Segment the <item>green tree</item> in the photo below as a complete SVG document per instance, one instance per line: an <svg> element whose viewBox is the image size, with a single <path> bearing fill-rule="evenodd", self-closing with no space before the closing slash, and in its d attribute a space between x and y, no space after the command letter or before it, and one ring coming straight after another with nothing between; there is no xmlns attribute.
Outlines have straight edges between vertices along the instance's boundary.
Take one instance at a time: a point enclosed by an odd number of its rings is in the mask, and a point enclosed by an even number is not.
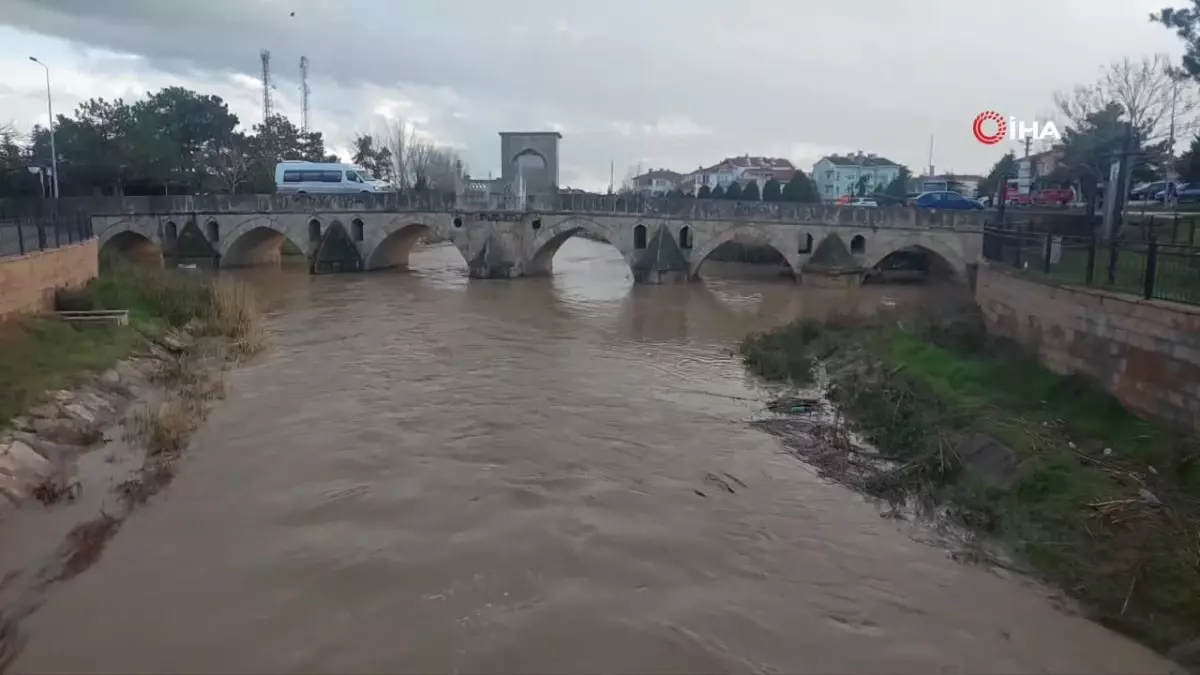
<svg viewBox="0 0 1200 675"><path fill-rule="evenodd" d="M391 150L384 143L378 142L369 134L357 135L354 141L354 153L352 157L352 162L366 169L374 176L386 179L391 177L393 166L393 159Z"/></svg>
<svg viewBox="0 0 1200 675"><path fill-rule="evenodd" d="M254 133L247 139L251 157L249 173L249 183L254 192L274 192L275 186L274 172L276 164L286 159L293 159L318 162L337 159L326 156L322 134L318 132L303 133L289 119L277 114L254 126Z"/></svg>
<svg viewBox="0 0 1200 675"><path fill-rule="evenodd" d="M1064 155L1062 163L1066 170L1063 175L1079 182L1085 200L1094 205L1097 183L1108 176L1108 169L1113 157L1122 147L1125 141L1126 130L1122 120L1122 107L1114 103L1097 112L1090 113L1079 127L1067 127L1063 137L1063 147Z"/></svg>
<svg viewBox="0 0 1200 675"><path fill-rule="evenodd" d="M735 181L730 183L725 190L724 199L734 201L742 199L742 187Z"/></svg>
<svg viewBox="0 0 1200 675"><path fill-rule="evenodd" d="M781 200L781 187L778 181L771 177L764 185L762 191L762 200L769 202L776 202Z"/></svg>
<svg viewBox="0 0 1200 675"><path fill-rule="evenodd" d="M720 185L717 185L711 190L710 195L711 199L720 200L725 198L726 192L724 188Z"/></svg>
<svg viewBox="0 0 1200 675"><path fill-rule="evenodd" d="M702 185L697 192L697 198L704 199L709 199L712 195L712 191L708 185Z"/></svg>
<svg viewBox="0 0 1200 675"><path fill-rule="evenodd" d="M871 181L870 175L863 174L858 179L854 191L854 196L859 197L865 197L868 192L868 188Z"/></svg>
<svg viewBox="0 0 1200 675"><path fill-rule="evenodd" d="M818 193L812 183L802 170L797 169L793 174L791 178L783 188L781 196L782 201L802 203L818 203L820 200Z"/></svg>
<svg viewBox="0 0 1200 675"><path fill-rule="evenodd" d="M979 185L977 190L979 195L995 196L999 194L999 188L1008 177L1016 174L1016 162L1014 153L1010 151L996 161L984 179Z"/></svg>
<svg viewBox="0 0 1200 675"><path fill-rule="evenodd" d="M1190 182L1200 181L1200 134L1197 134L1192 140L1188 150L1179 158L1175 165L1175 169L1182 180Z"/></svg>
<svg viewBox="0 0 1200 675"><path fill-rule="evenodd" d="M760 192L756 181L749 181L742 190L741 195L741 199L744 201L760 201Z"/></svg>
<svg viewBox="0 0 1200 675"><path fill-rule="evenodd" d="M0 197L13 197L36 196L40 194L41 184L37 176L29 172L26 166L25 152L15 127L9 124L2 124L0 128Z"/></svg>
<svg viewBox="0 0 1200 675"><path fill-rule="evenodd" d="M890 182L882 191L886 195L898 199L905 199L908 194L908 183L911 178L911 171L905 166L900 166L897 177Z"/></svg>

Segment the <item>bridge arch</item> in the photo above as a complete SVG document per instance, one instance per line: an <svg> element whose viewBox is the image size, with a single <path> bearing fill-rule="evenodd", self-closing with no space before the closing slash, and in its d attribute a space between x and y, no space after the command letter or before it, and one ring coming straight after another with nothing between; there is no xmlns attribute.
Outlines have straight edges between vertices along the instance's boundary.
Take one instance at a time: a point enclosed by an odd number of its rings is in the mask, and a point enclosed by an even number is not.
<svg viewBox="0 0 1200 675"><path fill-rule="evenodd" d="M803 249L803 238L805 233L797 228L789 237L789 241L783 241L773 232L757 226L750 225L731 228L717 233L703 240L692 252L690 256L691 269L690 276L697 277L702 266L709 256L720 246L731 241L740 236L743 240L770 247L780 254L784 261L795 271L796 251Z"/></svg>
<svg viewBox="0 0 1200 675"><path fill-rule="evenodd" d="M429 236L450 238L447 229L444 225L420 217L402 216L395 218L378 228L364 226L361 215L352 218L352 240L361 234L362 239L355 242L360 246L366 270L375 270L392 268L407 269L411 252L415 245L424 238Z"/></svg>
<svg viewBox="0 0 1200 675"><path fill-rule="evenodd" d="M219 239L213 243L220 257L221 267L236 267L274 265L281 261L284 241L288 240L298 249L308 255L312 246L298 240L289 231L274 218L265 215L250 218L238 224L225 233L220 233Z"/></svg>
<svg viewBox="0 0 1200 675"><path fill-rule="evenodd" d="M100 261L107 265L120 260L153 266L163 266L163 252L160 246L150 237L138 231L130 229L124 229L111 234L103 242L100 247L99 254Z"/></svg>
<svg viewBox="0 0 1200 675"><path fill-rule="evenodd" d="M632 253L622 247L622 240L614 229L591 218L572 216L540 229L530 248L531 252L527 266L526 275L548 275L553 272L552 261L555 254L568 239L582 232L589 234L591 239L607 242L617 249L628 265L632 263ZM629 228L631 234L635 229Z"/></svg>
<svg viewBox="0 0 1200 675"><path fill-rule="evenodd" d="M885 239L877 240L874 250L867 251L863 259L863 267L869 270L873 269L888 256L906 250L917 249L933 257L933 263L943 268L956 278L966 273L967 261L963 255L942 243L936 237L926 236L910 236L891 240Z"/></svg>

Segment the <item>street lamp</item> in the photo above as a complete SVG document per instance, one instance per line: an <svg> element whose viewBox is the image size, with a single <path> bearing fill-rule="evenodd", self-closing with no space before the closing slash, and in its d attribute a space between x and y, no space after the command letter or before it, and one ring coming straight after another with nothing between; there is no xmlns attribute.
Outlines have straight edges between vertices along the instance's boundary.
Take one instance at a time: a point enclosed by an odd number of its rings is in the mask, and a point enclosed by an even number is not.
<svg viewBox="0 0 1200 675"><path fill-rule="evenodd" d="M52 166L52 181L53 197L59 199L59 174L57 168L57 157L55 143L54 121L51 97L50 78L48 66L31 55L30 60L42 66L46 72L46 80L50 138Z"/></svg>

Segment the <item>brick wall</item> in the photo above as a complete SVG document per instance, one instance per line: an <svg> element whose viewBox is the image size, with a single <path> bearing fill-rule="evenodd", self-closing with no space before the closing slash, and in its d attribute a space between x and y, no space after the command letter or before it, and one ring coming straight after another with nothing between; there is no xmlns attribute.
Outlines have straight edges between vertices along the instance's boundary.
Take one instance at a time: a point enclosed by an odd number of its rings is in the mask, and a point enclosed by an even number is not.
<svg viewBox="0 0 1200 675"><path fill-rule="evenodd" d="M1011 271L982 263L978 266L975 292L990 333L1013 339L1035 351L1041 364L1058 373L1079 373L1096 380L1130 409L1149 416L1174 421L1200 432L1200 307L1157 301L1146 301L1133 296L1051 284L1018 276Z"/></svg>
<svg viewBox="0 0 1200 675"><path fill-rule="evenodd" d="M84 242L50 250L35 252L20 256L0 257L0 319L20 313L50 311L54 308L54 290L59 287L72 287L81 285L98 275L98 256L97 241L93 239Z"/></svg>

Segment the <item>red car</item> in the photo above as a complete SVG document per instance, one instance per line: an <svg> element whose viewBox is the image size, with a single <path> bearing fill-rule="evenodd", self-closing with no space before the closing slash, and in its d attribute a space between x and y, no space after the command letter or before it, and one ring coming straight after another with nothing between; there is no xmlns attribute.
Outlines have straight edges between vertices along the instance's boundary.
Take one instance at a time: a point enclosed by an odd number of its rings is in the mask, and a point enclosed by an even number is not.
<svg viewBox="0 0 1200 675"><path fill-rule="evenodd" d="M1070 188L1054 188L1039 190L1033 193L1032 200L1032 204L1043 206L1051 205L1058 206L1066 206L1075 201L1075 197L1074 190Z"/></svg>

